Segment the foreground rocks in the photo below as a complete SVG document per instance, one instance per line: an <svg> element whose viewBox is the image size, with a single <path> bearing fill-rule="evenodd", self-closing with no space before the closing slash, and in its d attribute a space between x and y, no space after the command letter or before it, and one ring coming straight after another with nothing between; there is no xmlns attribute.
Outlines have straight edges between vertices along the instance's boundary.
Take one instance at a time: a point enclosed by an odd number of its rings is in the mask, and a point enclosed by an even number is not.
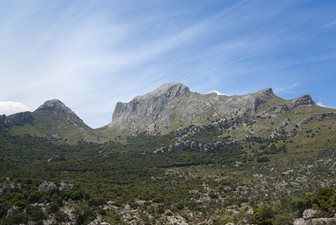
<svg viewBox="0 0 336 225"><path fill-rule="evenodd" d="M336 223L336 217L330 218L319 218L320 214L318 211L312 209L308 209L303 212L303 217L295 220L293 224L294 225L335 225Z"/></svg>
<svg viewBox="0 0 336 225"><path fill-rule="evenodd" d="M102 219L99 215L95 220L89 223L88 225L111 225L109 223L102 221Z"/></svg>

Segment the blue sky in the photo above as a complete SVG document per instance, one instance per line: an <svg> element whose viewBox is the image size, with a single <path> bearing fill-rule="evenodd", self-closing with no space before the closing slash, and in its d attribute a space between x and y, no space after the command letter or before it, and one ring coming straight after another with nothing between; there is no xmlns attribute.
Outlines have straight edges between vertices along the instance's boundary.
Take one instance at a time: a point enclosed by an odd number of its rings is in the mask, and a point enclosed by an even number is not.
<svg viewBox="0 0 336 225"><path fill-rule="evenodd" d="M335 69L336 63L336 0L241 0L183 0L135 0L131 1L95 0L52 0L0 0L0 113L23 110L33 110L48 99L58 98L71 108L92 127L99 127L110 122L115 103L119 101L129 101L134 97L150 91L166 82L176 81L184 83L194 91L205 93L215 90L227 95L249 93L271 86L277 94L284 98L293 98L307 93L311 94L315 101L330 107L336 107L335 89L336 79Z"/></svg>

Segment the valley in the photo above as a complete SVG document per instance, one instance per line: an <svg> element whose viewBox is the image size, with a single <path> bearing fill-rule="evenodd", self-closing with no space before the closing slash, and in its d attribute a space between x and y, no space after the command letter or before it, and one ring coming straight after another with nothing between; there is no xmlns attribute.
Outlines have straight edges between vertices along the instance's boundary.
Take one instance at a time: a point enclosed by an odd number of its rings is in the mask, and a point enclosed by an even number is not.
<svg viewBox="0 0 336 225"><path fill-rule="evenodd" d="M190 91L186 86L178 83L169 83L162 86L150 93L136 98L128 103L118 103L113 114L112 122L104 127L97 129L90 128L70 109L58 100L48 101L33 112L20 113L0 118L0 194L0 224L192 224L247 224L276 225L297 223L306 224L328 221L333 224L336 205L336 153L336 110L317 106L308 94L289 101L276 96L270 88L256 93L239 96L223 96L212 93L204 95ZM311 218L305 215L311 210L315 213Z"/></svg>

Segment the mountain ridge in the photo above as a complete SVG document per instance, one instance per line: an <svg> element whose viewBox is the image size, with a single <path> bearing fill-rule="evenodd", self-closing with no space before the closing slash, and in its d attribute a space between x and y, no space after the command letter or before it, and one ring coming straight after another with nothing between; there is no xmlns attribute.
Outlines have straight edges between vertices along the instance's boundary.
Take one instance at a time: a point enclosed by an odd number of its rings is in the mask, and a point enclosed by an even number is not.
<svg viewBox="0 0 336 225"><path fill-rule="evenodd" d="M288 105L290 101L294 101L296 106L303 105L315 105L312 99L309 95L304 95L293 100L285 100L278 97L271 88L267 88L254 93L249 94L228 96L224 95L218 95L214 93L204 94L193 92L186 86L180 83L173 82L173 83L164 84L150 93L136 97L129 102L125 103L118 102L113 113L112 122L104 129L118 130L121 132L128 132L135 133L145 131L151 133L167 133L173 130L190 125L203 125L207 124L207 120L215 120L235 116L234 114L249 116L253 116L260 105L264 104L273 99L287 101Z"/></svg>
<svg viewBox="0 0 336 225"><path fill-rule="evenodd" d="M331 116L322 116L328 113L336 113L334 109L323 108L316 105L311 96L306 94L296 98L287 100L279 97L273 92L272 88L266 88L251 94L226 96L213 93L203 94L192 91L182 83L174 82L163 84L153 91L143 95L137 96L127 103L118 102L113 112L112 122L101 128L94 129L89 126L61 101L57 99L48 100L32 112L24 112L6 116L0 116L0 129L9 131L10 133L22 135L26 134L63 139L75 144L81 141L90 142L104 142L118 139L144 132L151 135L166 134L193 126L199 127L206 126L217 126L218 121L228 120L232 126L237 126L237 132L231 131L231 135L242 136L265 136L269 133L277 133L279 129L284 129L291 133L300 122L310 118L335 118ZM254 125L249 125L241 121L252 121ZM283 124L290 123L284 128ZM262 124L269 124L268 127Z"/></svg>

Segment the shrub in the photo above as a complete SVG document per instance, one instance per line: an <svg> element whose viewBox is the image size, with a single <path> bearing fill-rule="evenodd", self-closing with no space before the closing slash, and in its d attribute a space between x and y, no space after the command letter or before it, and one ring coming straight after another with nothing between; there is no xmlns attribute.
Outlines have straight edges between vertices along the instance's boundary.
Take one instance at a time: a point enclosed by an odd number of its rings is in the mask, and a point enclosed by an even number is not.
<svg viewBox="0 0 336 225"><path fill-rule="evenodd" d="M265 206L260 206L255 210L254 217L254 222L259 225L272 225L272 221L274 217L274 215L272 209L272 208Z"/></svg>
<svg viewBox="0 0 336 225"><path fill-rule="evenodd" d="M268 162L271 160L266 156L261 156L257 158L257 162L261 163Z"/></svg>

